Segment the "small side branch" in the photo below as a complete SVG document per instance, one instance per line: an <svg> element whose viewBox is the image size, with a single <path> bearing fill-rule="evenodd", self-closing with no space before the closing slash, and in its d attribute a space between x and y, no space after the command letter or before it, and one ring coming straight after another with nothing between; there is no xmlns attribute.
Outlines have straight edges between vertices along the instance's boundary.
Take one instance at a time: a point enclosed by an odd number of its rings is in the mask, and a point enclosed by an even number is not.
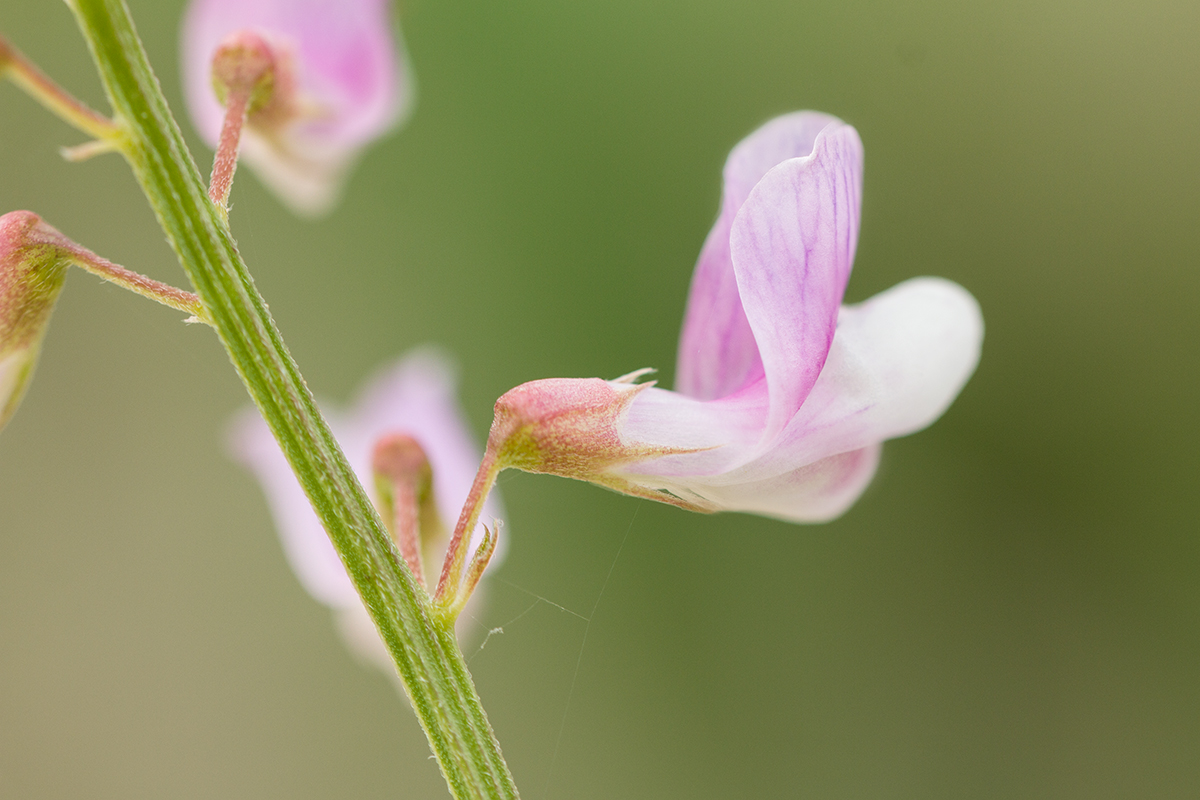
<svg viewBox="0 0 1200 800"><path fill-rule="evenodd" d="M105 280L162 304L187 314L196 320L211 325L211 319L198 295L150 278L121 266L101 257L71 240L47 224L39 223L29 236L39 238L43 244L51 246L67 261Z"/></svg>
<svg viewBox="0 0 1200 800"><path fill-rule="evenodd" d="M109 261L84 248L76 246L71 252L72 263L99 277L161 304L190 315L192 320L213 325L198 295L150 278Z"/></svg>
<svg viewBox="0 0 1200 800"><path fill-rule="evenodd" d="M114 139L96 139L78 145L61 147L59 151L61 156L69 162L77 163L88 160L96 156L120 150L118 144Z"/></svg>
<svg viewBox="0 0 1200 800"><path fill-rule="evenodd" d="M406 564L421 588L426 589L421 553L421 542L424 535L430 535L432 531L422 530L422 517L429 518L427 507L432 506L436 516L436 505L433 501L432 482L432 470L424 450L414 438L402 433L395 433L383 437L375 444L372 459L372 466L381 516Z"/></svg>
<svg viewBox="0 0 1200 800"><path fill-rule="evenodd" d="M121 127L111 119L95 111L66 91L39 69L31 60L0 36L0 76L6 77L47 109L66 122L81 131L99 140L113 143L109 149L119 149L123 138Z"/></svg>

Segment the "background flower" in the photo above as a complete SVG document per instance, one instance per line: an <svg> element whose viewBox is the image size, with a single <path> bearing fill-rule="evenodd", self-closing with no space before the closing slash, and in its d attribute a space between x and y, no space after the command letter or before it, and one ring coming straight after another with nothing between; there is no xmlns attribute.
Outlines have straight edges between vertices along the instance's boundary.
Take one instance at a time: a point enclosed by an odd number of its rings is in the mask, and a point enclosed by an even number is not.
<svg viewBox="0 0 1200 800"><path fill-rule="evenodd" d="M404 433L418 441L430 462L438 510L445 524L451 525L467 495L481 453L468 430L456 398L456 378L448 359L428 348L413 351L371 379L348 411L325 410L327 420L361 482L373 494L372 452L377 440L389 434ZM335 611L343 633L356 652L368 658L390 674L396 670L324 530L265 423L255 409L245 411L231 431L231 445L238 459L253 471L262 484L290 565L310 595ZM444 531L435 561L425 564L426 579L436 582L447 538ZM471 616L482 595L478 588L460 621L460 630L478 624ZM499 498L489 499L482 523L504 518ZM490 564L494 568L503 557L504 534ZM483 538L482 524L472 538L472 548Z"/></svg>
<svg viewBox="0 0 1200 800"><path fill-rule="evenodd" d="M264 120L250 116L242 140L242 157L281 199L300 213L317 214L327 211L337 199L345 175L361 149L404 120L413 102L412 74L397 27L390 17L388 0L193 0L184 17L182 29L182 61L186 100L195 124L211 148L216 145L224 113L213 90L211 72L212 54L229 33L250 28L267 38L280 52L277 92L288 91L291 113Z"/></svg>

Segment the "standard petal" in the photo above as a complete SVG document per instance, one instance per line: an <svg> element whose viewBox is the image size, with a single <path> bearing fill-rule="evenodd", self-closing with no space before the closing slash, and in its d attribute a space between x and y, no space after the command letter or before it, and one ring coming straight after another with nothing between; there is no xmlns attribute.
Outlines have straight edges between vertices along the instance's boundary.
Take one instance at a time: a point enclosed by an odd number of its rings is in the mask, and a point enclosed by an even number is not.
<svg viewBox="0 0 1200 800"><path fill-rule="evenodd" d="M963 288L942 278L912 278L858 305L842 307L837 332L823 372L805 402L781 436L760 455L724 477L731 482L755 481L790 471L793 467L918 431L935 421L958 395L979 361L984 326L977 301Z"/></svg>
<svg viewBox="0 0 1200 800"><path fill-rule="evenodd" d="M764 430L764 443L780 432L804 402L820 374L834 336L838 312L852 266L859 228L862 173L862 146L856 131L848 125L826 127L817 136L811 156L786 161L770 170L755 186L735 218L730 235L731 254L742 304L759 349L772 406Z"/></svg>
<svg viewBox="0 0 1200 800"><path fill-rule="evenodd" d="M765 124L737 145L726 161L721 212L704 245L693 276L678 352L676 389L684 394L704 400L716 399L734 393L762 375L762 365L757 345L743 309L730 253L730 232L734 219L753 188L768 171L784 161L809 155L819 132L828 126L841 124L838 118L812 111L802 111L779 117Z"/></svg>
<svg viewBox="0 0 1200 800"><path fill-rule="evenodd" d="M812 153L817 136L829 126L845 126L844 122L835 116L815 111L799 111L777 117L766 123L740 142L730 153L723 171L724 185L723 208L736 214L757 184L767 172L787 160L806 157Z"/></svg>

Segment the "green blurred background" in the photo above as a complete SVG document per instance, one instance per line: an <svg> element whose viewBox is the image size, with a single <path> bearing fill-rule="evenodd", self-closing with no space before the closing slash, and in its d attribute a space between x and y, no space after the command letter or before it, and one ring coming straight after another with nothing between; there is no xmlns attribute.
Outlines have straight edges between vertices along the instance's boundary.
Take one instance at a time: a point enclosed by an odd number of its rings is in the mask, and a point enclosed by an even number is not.
<svg viewBox="0 0 1200 800"><path fill-rule="evenodd" d="M981 302L988 327L982 364L958 401L933 429L889 445L873 487L842 520L813 528L736 515L700 516L547 477L516 475L502 481L512 542L481 623L505 629L470 657L473 673L525 798L1179 798L1200 796L1200 431L1196 411L1200 377L1200 5L1191 0L952 2L408 2L400 11L421 94L411 125L367 152L338 211L316 224L293 219L245 170L234 187L233 229L292 351L317 394L343 402L376 365L423 341L442 342L462 360L462 400L481 437L495 397L520 381L549 376L608 376L655 365L669 386L689 275L719 201L719 170L730 147L769 116L803 107L835 113L858 127L868 154L862 236L849 298L857 301L914 274L942 274L967 286ZM48 798L439 798L447 795L416 722L385 676L356 662L287 568L257 485L224 455L223 428L247 398L210 332L80 272L69 277L27 402L0 438L0 796ZM29 208L99 254L167 281L185 281L124 163L112 156L70 166L55 149L82 139L8 85L0 85L0 210ZM45 0L3 0L0 29L68 88L105 107L86 49L64 4ZM171 103L181 108L176 47L180 1L132 0L131 6ZM212 158L183 121L204 170Z"/></svg>

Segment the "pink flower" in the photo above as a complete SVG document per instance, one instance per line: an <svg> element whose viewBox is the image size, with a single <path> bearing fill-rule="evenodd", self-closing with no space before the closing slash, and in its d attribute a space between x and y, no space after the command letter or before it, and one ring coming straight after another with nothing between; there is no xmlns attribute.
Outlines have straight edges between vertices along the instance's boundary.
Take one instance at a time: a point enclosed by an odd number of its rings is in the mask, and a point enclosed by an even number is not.
<svg viewBox="0 0 1200 800"><path fill-rule="evenodd" d="M973 296L954 283L938 278L912 278L858 305L841 305L854 257L860 216L862 146L855 129L835 118L814 112L798 112L772 120L740 143L727 159L722 212L706 241L694 275L679 350L677 392L634 382L641 372L617 380L555 379L526 383L501 396L474 495L483 497L498 471L510 467L588 480L615 490L700 511L746 511L798 522L825 521L842 514L866 488L877 466L882 442L926 427L945 411L972 373L978 361L983 331L982 317ZM459 524L474 525L473 509L467 508Z"/></svg>
<svg viewBox="0 0 1200 800"><path fill-rule="evenodd" d="M381 507L371 466L375 445L400 433L419 443L432 469L434 499L442 521L453 521L468 494L480 454L455 398L456 378L447 359L431 349L414 350L370 380L348 413L326 412L326 418L356 474ZM235 421L230 442L237 458L254 472L263 486L286 556L302 585L313 597L334 611L341 629L353 650L393 674L394 666L322 526L273 437L255 409L248 409ZM441 569L447 530L433 532L431 545L424 551L425 574L435 581ZM492 497L486 509L488 519L503 515L499 499ZM483 539L482 525L471 540L475 546ZM496 552L491 563L498 564L503 552Z"/></svg>
<svg viewBox="0 0 1200 800"><path fill-rule="evenodd" d="M276 50L275 100L259 114L250 113L242 141L242 155L263 181L288 204L301 213L318 214L328 210L336 200L345 175L361 149L399 123L409 110L413 94L411 73L385 0L193 0L186 11L182 31L182 65L187 103L197 128L210 146L216 146L225 114L213 88L212 63L217 47L233 33L249 29L266 39Z"/></svg>

